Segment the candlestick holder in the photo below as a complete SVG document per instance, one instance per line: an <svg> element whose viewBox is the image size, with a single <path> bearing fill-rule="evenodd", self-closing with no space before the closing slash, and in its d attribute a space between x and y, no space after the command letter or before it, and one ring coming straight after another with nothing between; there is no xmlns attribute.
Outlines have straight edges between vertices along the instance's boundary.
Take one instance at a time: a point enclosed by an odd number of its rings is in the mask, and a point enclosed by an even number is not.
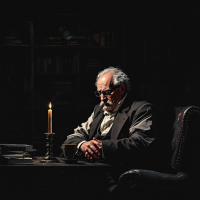
<svg viewBox="0 0 200 200"><path fill-rule="evenodd" d="M41 161L40 159L40 163L58 163L59 161L54 157L53 156L52 150L53 144L53 135L56 133L45 133L47 142L46 146L47 148L46 158L45 156Z"/></svg>

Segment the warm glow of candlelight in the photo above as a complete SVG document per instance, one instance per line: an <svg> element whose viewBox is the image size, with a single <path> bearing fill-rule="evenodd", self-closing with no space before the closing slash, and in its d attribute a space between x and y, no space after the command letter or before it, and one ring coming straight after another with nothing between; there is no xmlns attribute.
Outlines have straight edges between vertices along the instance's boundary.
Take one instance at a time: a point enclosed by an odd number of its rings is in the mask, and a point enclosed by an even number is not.
<svg viewBox="0 0 200 200"><path fill-rule="evenodd" d="M51 110L51 103L50 101L49 107Z"/></svg>

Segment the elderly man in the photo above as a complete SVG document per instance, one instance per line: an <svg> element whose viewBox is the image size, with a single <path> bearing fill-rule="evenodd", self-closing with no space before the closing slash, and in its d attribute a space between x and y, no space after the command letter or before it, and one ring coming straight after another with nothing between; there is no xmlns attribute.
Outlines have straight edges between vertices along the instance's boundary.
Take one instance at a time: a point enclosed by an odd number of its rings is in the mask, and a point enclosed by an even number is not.
<svg viewBox="0 0 200 200"><path fill-rule="evenodd" d="M65 143L77 143L77 155L84 155L86 159L92 161L103 160L108 163L127 167L127 169L133 167L144 168L149 166L150 155L152 154L154 139L154 118L152 106L151 104L145 101L137 101L131 98L135 94L129 94L130 88L129 79L125 73L119 68L110 67L105 69L98 74L96 81L97 90L94 94L101 99L100 105L96 105L93 112L86 122L79 127L75 129L73 134L69 135ZM113 188L115 187L109 185Z"/></svg>

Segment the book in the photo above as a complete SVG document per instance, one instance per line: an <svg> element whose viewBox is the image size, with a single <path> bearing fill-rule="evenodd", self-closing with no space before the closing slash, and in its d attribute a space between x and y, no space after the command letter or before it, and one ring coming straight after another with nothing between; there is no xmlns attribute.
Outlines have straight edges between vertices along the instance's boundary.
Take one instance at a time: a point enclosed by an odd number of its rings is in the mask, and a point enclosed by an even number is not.
<svg viewBox="0 0 200 200"><path fill-rule="evenodd" d="M53 63L53 59L51 58L47 58L47 73L54 73L55 71L54 70Z"/></svg>
<svg viewBox="0 0 200 200"><path fill-rule="evenodd" d="M3 151L23 151L33 149L33 145L21 144L0 144L1 153Z"/></svg>
<svg viewBox="0 0 200 200"><path fill-rule="evenodd" d="M25 152L23 151L4 151L5 154L23 154ZM1 149L0 152L1 154Z"/></svg>
<svg viewBox="0 0 200 200"><path fill-rule="evenodd" d="M62 38L61 37L57 37L51 36L49 37L48 38L48 44L62 44L63 42L62 43Z"/></svg>
<svg viewBox="0 0 200 200"><path fill-rule="evenodd" d="M24 158L9 158L9 164L33 164L32 159L33 158L26 157Z"/></svg>
<svg viewBox="0 0 200 200"><path fill-rule="evenodd" d="M31 164L32 162L32 158L34 158L35 152L38 150L34 149L33 150L33 145L21 144L0 144L0 164Z"/></svg>
<svg viewBox="0 0 200 200"><path fill-rule="evenodd" d="M9 158L22 158L27 157L29 156L23 153L20 154L1 154L0 157Z"/></svg>
<svg viewBox="0 0 200 200"><path fill-rule="evenodd" d="M4 151L6 150L2 151L0 148L0 156L5 156L9 157L7 156L14 157L19 157L28 156L33 158L35 154L36 150L37 151L36 149L32 149L21 151Z"/></svg>
<svg viewBox="0 0 200 200"><path fill-rule="evenodd" d="M15 157L4 157L0 156L0 164L7 165L18 164L22 165L20 164L33 164L32 159L33 158L27 157L23 157L25 158L17 157L19 158Z"/></svg>

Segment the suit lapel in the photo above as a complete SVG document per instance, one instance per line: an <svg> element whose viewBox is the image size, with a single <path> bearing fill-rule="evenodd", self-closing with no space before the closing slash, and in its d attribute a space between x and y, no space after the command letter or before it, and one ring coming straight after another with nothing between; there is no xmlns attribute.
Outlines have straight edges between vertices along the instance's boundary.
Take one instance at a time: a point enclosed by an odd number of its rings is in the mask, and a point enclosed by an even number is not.
<svg viewBox="0 0 200 200"><path fill-rule="evenodd" d="M104 115L103 111L101 110L99 113L99 114L94 120L92 123L90 130L89 139L90 140L93 138L96 132L98 125L103 117Z"/></svg>
<svg viewBox="0 0 200 200"><path fill-rule="evenodd" d="M113 140L117 139L118 136L122 128L128 117L126 114L127 113L118 113L114 121L111 133L111 140Z"/></svg>
<svg viewBox="0 0 200 200"><path fill-rule="evenodd" d="M111 140L113 140L117 139L120 132L125 123L128 118L128 115L126 113L130 108L130 107L127 97L126 98L122 106L119 110L117 114L113 123L112 129L111 132Z"/></svg>

